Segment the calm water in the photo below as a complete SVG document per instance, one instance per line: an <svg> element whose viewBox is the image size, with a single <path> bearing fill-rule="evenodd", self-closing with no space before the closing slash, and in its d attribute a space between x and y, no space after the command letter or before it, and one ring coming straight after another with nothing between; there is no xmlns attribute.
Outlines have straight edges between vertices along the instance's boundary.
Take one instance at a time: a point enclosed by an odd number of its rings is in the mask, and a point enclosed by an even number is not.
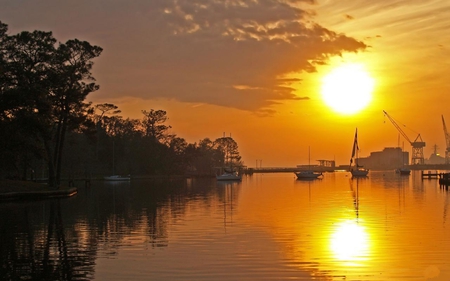
<svg viewBox="0 0 450 281"><path fill-rule="evenodd" d="M0 280L450 280L450 219L448 215L450 193L440 187L436 180L422 180L418 171L407 177L387 172L372 172L367 179L351 180L346 172L327 173L321 181L297 181L294 174L257 174L245 177L241 183L218 183L212 179L176 180L138 180L127 183L95 182L89 189L80 185L78 195L71 198L33 202L0 203Z"/></svg>

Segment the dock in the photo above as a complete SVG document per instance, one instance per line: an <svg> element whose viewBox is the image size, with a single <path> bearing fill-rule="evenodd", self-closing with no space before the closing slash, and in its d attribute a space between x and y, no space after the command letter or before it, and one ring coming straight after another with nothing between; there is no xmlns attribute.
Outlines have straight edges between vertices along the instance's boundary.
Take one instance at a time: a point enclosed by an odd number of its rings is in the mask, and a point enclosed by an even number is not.
<svg viewBox="0 0 450 281"><path fill-rule="evenodd" d="M423 170L421 173L421 178L424 179L438 179L441 186L445 186L445 187L447 190L450 184L450 173L441 173L429 171L426 174Z"/></svg>
<svg viewBox="0 0 450 281"><path fill-rule="evenodd" d="M338 169L334 167L316 166L306 167L308 166L303 166L301 167L267 167L249 168L245 169L244 172L245 174L262 173L293 173L308 170L312 170L315 172L333 172Z"/></svg>
<svg viewBox="0 0 450 281"><path fill-rule="evenodd" d="M441 173L439 179L439 184L443 186L446 186L448 189L448 187L450 184L450 173Z"/></svg>
<svg viewBox="0 0 450 281"><path fill-rule="evenodd" d="M429 179L436 179L440 178L440 177L442 173L435 172L429 171L426 173L423 171L421 171L421 178L424 179L424 178Z"/></svg>

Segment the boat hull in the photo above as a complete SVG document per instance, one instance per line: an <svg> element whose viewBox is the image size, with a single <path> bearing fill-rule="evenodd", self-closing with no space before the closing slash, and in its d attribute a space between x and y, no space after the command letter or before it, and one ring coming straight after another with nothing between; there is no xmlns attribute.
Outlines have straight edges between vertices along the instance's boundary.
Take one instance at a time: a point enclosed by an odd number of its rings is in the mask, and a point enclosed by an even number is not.
<svg viewBox="0 0 450 281"><path fill-rule="evenodd" d="M239 175L227 173L224 174L215 176L218 181L239 181L243 178Z"/></svg>
<svg viewBox="0 0 450 281"><path fill-rule="evenodd" d="M401 168L399 169L397 169L396 172L401 175L410 175L411 171L412 170Z"/></svg>
<svg viewBox="0 0 450 281"><path fill-rule="evenodd" d="M359 169L357 170L353 170L351 171L352 177L366 177L368 175L369 171L365 169Z"/></svg>
<svg viewBox="0 0 450 281"><path fill-rule="evenodd" d="M111 176L105 176L104 179L106 181L130 181L130 177L126 177L115 175Z"/></svg>
<svg viewBox="0 0 450 281"><path fill-rule="evenodd" d="M300 171L302 172L295 173L297 177L297 179L316 179L323 175L321 174L323 173L319 173L311 171Z"/></svg>

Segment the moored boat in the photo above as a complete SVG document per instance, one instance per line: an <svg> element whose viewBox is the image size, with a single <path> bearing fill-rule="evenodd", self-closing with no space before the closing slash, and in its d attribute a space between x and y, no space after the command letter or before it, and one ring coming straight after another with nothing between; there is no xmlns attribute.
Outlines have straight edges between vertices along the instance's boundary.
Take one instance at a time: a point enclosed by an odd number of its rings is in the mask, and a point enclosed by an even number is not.
<svg viewBox="0 0 450 281"><path fill-rule="evenodd" d="M396 173L400 174L401 175L410 175L411 171L410 169L406 168L405 168L401 167L403 168L396 169Z"/></svg>
<svg viewBox="0 0 450 281"><path fill-rule="evenodd" d="M368 174L369 170L361 167L353 169L350 171L353 177L366 177Z"/></svg>
<svg viewBox="0 0 450 281"><path fill-rule="evenodd" d="M297 179L316 179L322 176L322 173L318 172L315 172L311 170L306 170L304 171L296 172Z"/></svg>
<svg viewBox="0 0 450 281"><path fill-rule="evenodd" d="M359 148L357 134L357 128L356 128L354 140L353 145L352 154L350 162L350 171L352 175L352 177L365 177L368 175L369 171L370 170L366 169L362 166L358 165L358 154ZM355 165L351 165L353 164L353 160L355 160Z"/></svg>
<svg viewBox="0 0 450 281"><path fill-rule="evenodd" d="M128 176L113 175L111 176L106 176L105 175L104 180L109 181L129 181L131 178Z"/></svg>
<svg viewBox="0 0 450 281"><path fill-rule="evenodd" d="M220 175L216 175L216 179L219 181L238 181L242 180L242 176L240 175L236 172L229 172L225 171L224 173Z"/></svg>
<svg viewBox="0 0 450 281"><path fill-rule="evenodd" d="M320 172L316 172L312 170L311 171L310 156L310 146L308 149L308 166L309 168L310 169L297 172L295 172L295 174L297 177L297 179L316 179L322 176L322 173Z"/></svg>

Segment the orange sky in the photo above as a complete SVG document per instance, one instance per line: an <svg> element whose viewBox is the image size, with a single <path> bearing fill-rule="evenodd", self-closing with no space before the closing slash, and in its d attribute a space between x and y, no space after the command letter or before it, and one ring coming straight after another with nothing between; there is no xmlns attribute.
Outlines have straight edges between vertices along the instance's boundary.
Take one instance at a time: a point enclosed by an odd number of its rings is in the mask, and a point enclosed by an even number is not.
<svg viewBox="0 0 450 281"><path fill-rule="evenodd" d="M368 156L370 152L398 145L398 132L383 114L383 109L405 126L405 132L413 141L419 132L426 143L424 154L427 159L432 152L435 144L442 155L446 146L440 115L450 122L448 106L450 52L449 48L450 2L442 0L375 1L361 0L344 3L340 1L303 0L231 1L173 0L131 1L115 0L85 1L15 1L1 0L0 21L9 25L9 35L25 30L53 31L55 38L62 42L74 38L88 41L103 48L103 53L95 62L93 73L101 89L88 97L94 103L114 103L120 107L124 117L141 118L141 110L158 109L166 110L173 133L191 143L207 137L213 139L230 134L238 143L241 155L248 166L260 165L265 166L291 166L308 163L308 147L311 147L311 161L318 159L335 159L338 164L348 164L355 127L359 127L360 156ZM357 114L345 116L334 113L322 100L320 89L323 77L337 65L350 62L361 63L376 82L370 105ZM400 142L410 152L410 145L402 138Z"/></svg>

